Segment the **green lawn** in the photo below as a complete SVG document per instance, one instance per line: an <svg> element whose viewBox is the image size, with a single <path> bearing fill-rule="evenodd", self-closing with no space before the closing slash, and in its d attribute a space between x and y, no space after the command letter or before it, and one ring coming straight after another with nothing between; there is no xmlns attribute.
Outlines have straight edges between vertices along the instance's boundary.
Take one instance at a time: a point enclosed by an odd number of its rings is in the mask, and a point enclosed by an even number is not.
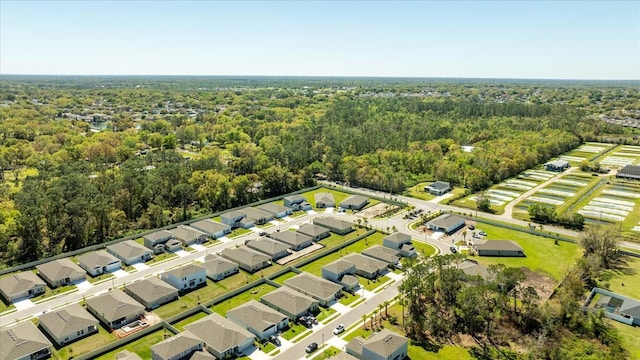
<svg viewBox="0 0 640 360"><path fill-rule="evenodd" d="M510 267L526 267L533 271L544 273L559 281L566 273L569 268L582 254L580 247L576 244L560 241L558 246L554 244L554 240L540 236L532 235L527 233L481 223L477 223L476 229L487 231L489 240L512 240L518 243L524 250L526 257L502 257L472 256L471 258L484 265L497 264L504 264Z"/></svg>
<svg viewBox="0 0 640 360"><path fill-rule="evenodd" d="M361 299L361 296L356 294L350 294L346 292L343 292L343 294L339 301L342 304L346 306L350 305L351 304L360 299Z"/></svg>
<svg viewBox="0 0 640 360"><path fill-rule="evenodd" d="M385 235L381 233L377 232L348 246L347 247L316 260L300 268L300 270L305 271L320 276L321 274L321 268L325 265L334 261L350 253L358 253L374 245L382 245L382 241Z"/></svg>
<svg viewBox="0 0 640 360"><path fill-rule="evenodd" d="M320 311L319 313L315 315L316 319L320 322L332 316L337 312L335 309L331 308L327 308L319 307Z"/></svg>
<svg viewBox="0 0 640 360"><path fill-rule="evenodd" d="M437 252L436 248L429 244L427 244L415 239L413 239L412 243L415 248L417 253L423 255L424 257L428 257L433 255Z"/></svg>
<svg viewBox="0 0 640 360"><path fill-rule="evenodd" d="M154 258L146 263L148 266L152 266L158 264L158 263L178 256L177 254L173 253L168 253L164 252L158 255L154 255Z"/></svg>
<svg viewBox="0 0 640 360"><path fill-rule="evenodd" d="M159 330L134 341L122 347L105 354L104 354L96 359L101 360L113 360L118 352L125 350L125 349L137 354L143 359L151 359L151 347L156 344L160 342L164 339L164 335L165 331ZM168 335L173 335L171 332L167 332Z"/></svg>
<svg viewBox="0 0 640 360"><path fill-rule="evenodd" d="M356 275L359 279L360 286L365 288L364 289L368 291L373 291L377 288L388 282L390 282L392 279L387 276L384 276L376 280L371 280L367 278L357 275Z"/></svg>
<svg viewBox="0 0 640 360"><path fill-rule="evenodd" d="M207 286L201 287L182 296L177 300L162 306L154 310L157 315L164 319L168 318L183 312L193 307L198 305L198 303L204 303L222 295L229 290L219 285L207 278Z"/></svg>
<svg viewBox="0 0 640 360"><path fill-rule="evenodd" d="M623 259L627 260L628 267L622 271L608 271L608 276L603 276L608 280L604 280L609 283L609 289L614 292L639 300L640 300L640 258L627 256Z"/></svg>
<svg viewBox="0 0 640 360"><path fill-rule="evenodd" d="M411 187L406 189L405 194L406 195L415 198L427 201L431 200L435 198L435 196L429 193L424 191L424 187L433 182L423 182Z"/></svg>
<svg viewBox="0 0 640 360"><path fill-rule="evenodd" d="M290 340L296 336L297 336L307 330L303 325L297 324L292 323L294 322L289 322L289 329L282 333L281 337L287 340Z"/></svg>
<svg viewBox="0 0 640 360"><path fill-rule="evenodd" d="M275 282L280 284L284 284L284 280L285 281L290 278L291 278L298 274L292 271L289 271L279 276L274 279L271 279Z"/></svg>
<svg viewBox="0 0 640 360"><path fill-rule="evenodd" d="M197 313L180 321L173 324L172 325L181 331L184 331L184 327L194 322L207 316L208 314L203 311L201 311Z"/></svg>
<svg viewBox="0 0 640 360"><path fill-rule="evenodd" d="M276 349L276 346L270 342L266 341L268 342L262 343L258 343L258 345L259 349L265 353L268 353Z"/></svg>
<svg viewBox="0 0 640 360"><path fill-rule="evenodd" d="M74 342L59 349L52 348L52 358L55 359L65 360L87 353L117 340L118 338L98 324L98 333L97 333Z"/></svg>
<svg viewBox="0 0 640 360"><path fill-rule="evenodd" d="M10 310L14 309L16 307L11 303L9 304L5 303L4 299L0 299L0 313Z"/></svg>
<svg viewBox="0 0 640 360"><path fill-rule="evenodd" d="M77 287L74 285L70 285L59 287L52 289L47 285L46 289L44 294L40 295L41 296L33 297L31 300L34 302L39 302L52 297L62 294L66 292L75 291L77 291Z"/></svg>
<svg viewBox="0 0 640 360"><path fill-rule="evenodd" d="M267 277L271 274L276 272L282 269L282 266L274 263L268 267L258 271L252 274L247 272L243 270L240 270L239 273L235 274L217 282L218 285L228 290L232 290L241 286L257 280L262 277Z"/></svg>
<svg viewBox="0 0 640 360"><path fill-rule="evenodd" d="M615 327L618 331L620 335L624 348L628 350L630 354L629 359L634 360L640 360L640 342L637 340L640 339L640 327L634 327L615 321L611 320L607 320L607 322Z"/></svg>
<svg viewBox="0 0 640 360"><path fill-rule="evenodd" d="M111 273L105 273L95 277L91 277L91 276L87 274L86 277L87 281L93 284L94 283L95 283L109 279L115 276Z"/></svg>
<svg viewBox="0 0 640 360"><path fill-rule="evenodd" d="M251 232L251 230L242 228L235 228L231 233L226 236L229 238L234 238Z"/></svg>
<svg viewBox="0 0 640 360"><path fill-rule="evenodd" d="M248 290L239 294L220 303L216 304L211 307L211 311L212 310L226 317L227 310L228 311L251 300L257 300L261 297L267 293L276 289L276 288L268 284L262 284Z"/></svg>
<svg viewBox="0 0 640 360"><path fill-rule="evenodd" d="M335 347L331 346L331 347L325 349L314 357L313 356L313 360L324 360L336 355L341 352L341 350ZM322 344L319 345L322 346Z"/></svg>

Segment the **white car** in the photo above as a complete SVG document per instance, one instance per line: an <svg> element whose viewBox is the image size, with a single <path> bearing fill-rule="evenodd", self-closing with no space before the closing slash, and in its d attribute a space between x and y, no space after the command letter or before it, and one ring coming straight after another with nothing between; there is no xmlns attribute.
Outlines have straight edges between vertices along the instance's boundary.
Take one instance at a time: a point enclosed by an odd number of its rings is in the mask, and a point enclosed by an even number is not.
<svg viewBox="0 0 640 360"><path fill-rule="evenodd" d="M343 332L345 329L343 324L338 325L333 331L334 335L337 335Z"/></svg>

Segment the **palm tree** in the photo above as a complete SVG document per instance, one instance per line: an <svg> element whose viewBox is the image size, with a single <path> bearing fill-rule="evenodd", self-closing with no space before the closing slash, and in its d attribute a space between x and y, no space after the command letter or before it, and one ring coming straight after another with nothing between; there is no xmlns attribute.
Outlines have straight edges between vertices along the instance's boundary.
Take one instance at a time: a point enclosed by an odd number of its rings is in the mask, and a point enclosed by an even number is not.
<svg viewBox="0 0 640 360"><path fill-rule="evenodd" d="M366 329L366 323L367 315L365 314L364 313L361 317L361 318L363 321L363 327L366 331L367 327Z"/></svg>
<svg viewBox="0 0 640 360"><path fill-rule="evenodd" d="M466 240L467 230L465 230L462 232L463 238L463 239L466 245Z"/></svg>
<svg viewBox="0 0 640 360"><path fill-rule="evenodd" d="M378 305L378 311L380 315L380 316L381 321L383 317L382 314L382 310L384 306L382 303Z"/></svg>
<svg viewBox="0 0 640 360"><path fill-rule="evenodd" d="M389 301L385 301L383 302L385 309L385 318L388 318L388 309Z"/></svg>

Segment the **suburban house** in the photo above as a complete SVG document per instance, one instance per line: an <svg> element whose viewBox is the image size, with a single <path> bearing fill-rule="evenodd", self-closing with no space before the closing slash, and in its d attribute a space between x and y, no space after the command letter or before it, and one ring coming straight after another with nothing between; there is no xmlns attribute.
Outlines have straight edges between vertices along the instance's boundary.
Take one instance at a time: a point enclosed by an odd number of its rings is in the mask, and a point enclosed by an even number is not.
<svg viewBox="0 0 640 360"><path fill-rule="evenodd" d="M354 292L359 284L359 279L355 276L356 272L356 266L351 262L339 259L322 267L322 278L329 280L338 284L342 285L343 289L349 292Z"/></svg>
<svg viewBox="0 0 640 360"><path fill-rule="evenodd" d="M341 352L327 359L328 360L357 360L359 359L345 352Z"/></svg>
<svg viewBox="0 0 640 360"><path fill-rule="evenodd" d="M127 350L119 351L116 355L116 360L142 360L142 358L138 355Z"/></svg>
<svg viewBox="0 0 640 360"><path fill-rule="evenodd" d="M383 246L399 251L400 255L404 257L412 257L417 256L416 250L412 244L410 235L398 232L387 236L383 240Z"/></svg>
<svg viewBox="0 0 640 360"><path fill-rule="evenodd" d="M235 274L239 272L239 268L238 264L234 262L213 254L211 254L206 256L202 265L205 269L207 277L215 281L221 280L231 275Z"/></svg>
<svg viewBox="0 0 640 360"><path fill-rule="evenodd" d="M458 216L451 214L444 214L426 223L427 228L434 231L438 231L443 232L447 234L450 234L465 226L465 220Z"/></svg>
<svg viewBox="0 0 640 360"><path fill-rule="evenodd" d="M248 272L253 273L271 265L270 262L271 258L268 256L246 247L239 247L237 248L225 248L220 254L221 256L238 264L240 268Z"/></svg>
<svg viewBox="0 0 640 360"><path fill-rule="evenodd" d="M267 238L261 238L263 239L250 240L246 242L246 246L269 256L270 256L273 261L275 261L290 254L288 250L291 247L280 242Z"/></svg>
<svg viewBox="0 0 640 360"><path fill-rule="evenodd" d="M254 225L262 225L274 219L273 214L269 212L252 207L248 207L241 210L246 214L246 217L254 222Z"/></svg>
<svg viewBox="0 0 640 360"><path fill-rule="evenodd" d="M17 273L0 278L0 294L9 302L13 302L20 299L33 297L45 293L46 289L46 283L34 273L30 271L25 271L23 272Z"/></svg>
<svg viewBox="0 0 640 360"><path fill-rule="evenodd" d="M174 234L166 230L162 230L160 231L156 231L149 234L143 236L144 245L150 249L154 249L158 244L164 244L170 239L176 238Z"/></svg>
<svg viewBox="0 0 640 360"><path fill-rule="evenodd" d="M116 288L104 294L86 299L87 310L104 324L108 329L117 329L132 322L140 319L144 316L145 308L131 297L121 290Z"/></svg>
<svg viewBox="0 0 640 360"><path fill-rule="evenodd" d="M323 193L317 193L314 195L315 205L316 208L320 208L335 207L335 202L333 194L325 192L321 192Z"/></svg>
<svg viewBox="0 0 640 360"><path fill-rule="evenodd" d="M245 228L249 228L254 226L253 221L246 218L245 212L241 210L233 210L220 215L220 221L224 224L228 225L233 229L240 227Z"/></svg>
<svg viewBox="0 0 640 360"><path fill-rule="evenodd" d="M277 204L271 203L267 203L256 207L259 209L263 211L267 212L271 214L276 218L282 218L292 213L292 209Z"/></svg>
<svg viewBox="0 0 640 360"><path fill-rule="evenodd" d="M54 288L60 286L71 284L85 279L86 272L80 267L67 258L63 258L38 265L36 267L39 276L48 283L50 287Z"/></svg>
<svg viewBox="0 0 640 360"><path fill-rule="evenodd" d="M204 342L198 337L191 332L187 330L154 345L150 348L152 357L150 358L153 360L177 360L188 359L195 351L201 351L204 347Z"/></svg>
<svg viewBox="0 0 640 360"><path fill-rule="evenodd" d="M365 207L369 202L369 198L365 196L359 195L351 195L340 203L340 207L346 209L359 210Z"/></svg>
<svg viewBox="0 0 640 360"><path fill-rule="evenodd" d="M208 241L208 236L203 232L189 226L181 225L176 228L168 230L169 232L173 234L175 238L183 243L188 246L194 244L200 244Z"/></svg>
<svg viewBox="0 0 640 360"><path fill-rule="evenodd" d="M46 332L50 338L54 340L58 346L62 346L72 342L78 339L98 332L98 320L91 315L88 311L78 304L74 304L60 309L53 310L38 317L38 321L40 328Z"/></svg>
<svg viewBox="0 0 640 360"><path fill-rule="evenodd" d="M302 223L296 231L311 237L316 242L330 236L330 232L327 228L309 223Z"/></svg>
<svg viewBox="0 0 640 360"><path fill-rule="evenodd" d="M323 227L335 233L340 235L344 235L353 231L354 231L353 224L349 222L335 218L331 217L318 217L313 220L313 224Z"/></svg>
<svg viewBox="0 0 640 360"><path fill-rule="evenodd" d="M513 241L507 240L489 240L484 242L476 242L474 246L475 252L480 256L494 256L517 257L523 257L525 256L523 248L517 243Z"/></svg>
<svg viewBox="0 0 640 360"><path fill-rule="evenodd" d="M284 284L289 287L295 290L311 297L317 300L321 306L329 306L330 303L340 297L342 290L342 286L308 273L304 272L286 280L285 280Z"/></svg>
<svg viewBox="0 0 640 360"><path fill-rule="evenodd" d="M300 195L291 195L283 198L284 204L284 206L290 208L294 210L311 210L312 208L311 204L304 197Z"/></svg>
<svg viewBox="0 0 640 360"><path fill-rule="evenodd" d="M163 281L159 278L155 276L152 276L126 285L124 289L125 293L129 295L149 310L157 308L162 305L178 299L179 292L175 287Z"/></svg>
<svg viewBox="0 0 640 360"><path fill-rule="evenodd" d="M214 356L209 353L205 351L196 351L198 352L194 352L189 359L190 360L217 360Z"/></svg>
<svg viewBox="0 0 640 360"><path fill-rule="evenodd" d="M400 251L384 246L376 245L362 251L361 254L381 261L386 262L389 266L396 265L400 258Z"/></svg>
<svg viewBox="0 0 640 360"><path fill-rule="evenodd" d="M235 322L239 325L245 328L262 340L268 339L270 335L277 335L278 331L287 327L290 319L285 315L255 300L251 300L231 310L226 313L227 318Z"/></svg>
<svg viewBox="0 0 640 360"><path fill-rule="evenodd" d="M231 232L231 226L217 222L210 219L204 219L206 220L197 221L189 225L194 228L203 232L213 239L217 239L223 237Z"/></svg>
<svg viewBox="0 0 640 360"><path fill-rule="evenodd" d="M350 262L354 264L356 269L356 274L365 277L369 279L373 279L384 274L388 271L387 263L358 253L354 253L343 257L342 260Z"/></svg>
<svg viewBox="0 0 640 360"><path fill-rule="evenodd" d="M492 280L495 276L489 273L487 267L479 264L475 261L470 260L466 259L456 266L458 269L462 270L465 275L470 276L479 276L486 280Z"/></svg>
<svg viewBox="0 0 640 360"><path fill-rule="evenodd" d="M283 286L262 296L261 302L267 305L283 314L288 316L290 320L295 320L304 315L316 312L319 304L316 300L286 286Z"/></svg>
<svg viewBox="0 0 640 360"><path fill-rule="evenodd" d="M51 348L52 344L45 335L40 332L31 321L25 321L11 328L3 328L0 332L0 360L37 360L51 357Z"/></svg>
<svg viewBox="0 0 640 360"><path fill-rule="evenodd" d="M408 355L408 340L407 338L387 329L381 331L372 333L366 340L359 336L352 339L346 346L346 352L362 360L404 360Z"/></svg>
<svg viewBox="0 0 640 360"><path fill-rule="evenodd" d="M554 171L561 172L569 168L570 166L569 162L565 160L556 160L544 164L544 169L548 171Z"/></svg>
<svg viewBox="0 0 640 360"><path fill-rule="evenodd" d="M99 251L88 252L77 257L78 265L93 277L106 273L121 269L121 261L117 258L104 250L97 250Z"/></svg>
<svg viewBox="0 0 640 360"><path fill-rule="evenodd" d="M218 359L224 359L229 357L240 356L253 349L255 336L232 321L216 313L213 313L191 324L185 326L185 330L189 331L199 338L203 340L206 349Z"/></svg>
<svg viewBox="0 0 640 360"><path fill-rule="evenodd" d="M285 244L295 251L301 250L313 244L313 238L304 234L292 231L282 231L278 232L274 232L267 236L273 239Z"/></svg>
<svg viewBox="0 0 640 360"><path fill-rule="evenodd" d="M600 293L600 298L595 306L598 309L603 308L605 311L605 316L614 320L630 325L640 325L640 301L615 293L599 288L593 288L585 303L585 307L589 305L595 295Z"/></svg>
<svg viewBox="0 0 640 360"><path fill-rule="evenodd" d="M161 273L161 279L176 288L182 293L202 286L206 286L206 272L205 268L199 265L193 263Z"/></svg>
<svg viewBox="0 0 640 360"><path fill-rule="evenodd" d="M451 190L451 186L449 182L441 181L436 181L424 187L424 191L434 195L440 196L450 191Z"/></svg>
<svg viewBox="0 0 640 360"><path fill-rule="evenodd" d="M179 240L175 239L169 239L164 245L164 247L165 251L169 252L173 252L181 250L182 248L183 243Z"/></svg>
<svg viewBox="0 0 640 360"><path fill-rule="evenodd" d="M153 258L153 252L149 249L132 240L125 241L119 242L118 243L107 246L107 251L119 259L127 265L131 265L135 263L148 261Z"/></svg>
<svg viewBox="0 0 640 360"><path fill-rule="evenodd" d="M617 178L621 178L632 179L640 180L640 165L626 165L621 169L617 171L616 176Z"/></svg>

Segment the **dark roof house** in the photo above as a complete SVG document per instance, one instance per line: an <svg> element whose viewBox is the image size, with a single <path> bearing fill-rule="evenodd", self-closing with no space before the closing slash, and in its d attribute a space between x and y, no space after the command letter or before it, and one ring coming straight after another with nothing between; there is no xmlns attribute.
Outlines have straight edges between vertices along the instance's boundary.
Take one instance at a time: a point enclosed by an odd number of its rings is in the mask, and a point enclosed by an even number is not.
<svg viewBox="0 0 640 360"><path fill-rule="evenodd" d="M335 202L333 194L325 192L321 192L323 193L317 193L314 195L315 205L316 208L320 208L335 207Z"/></svg>
<svg viewBox="0 0 640 360"><path fill-rule="evenodd" d="M372 333L366 340L359 336L352 339L346 346L346 352L354 356L359 359L366 360L401 360L406 358L408 354L408 340L407 338L387 329L381 330L383 331Z"/></svg>
<svg viewBox="0 0 640 360"><path fill-rule="evenodd" d="M292 321L318 308L318 301L286 286L283 286L262 296L261 301L276 310L288 316Z"/></svg>
<svg viewBox="0 0 640 360"><path fill-rule="evenodd" d="M215 281L221 280L229 276L239 272L239 265L234 262L217 255L210 254L205 257L202 267L204 267L206 271L207 277Z"/></svg>
<svg viewBox="0 0 640 360"><path fill-rule="evenodd" d="M248 272L252 273L266 267L271 266L270 262L271 258L268 256L246 247L240 247L236 248L225 248L220 254L221 256L238 264L240 268Z"/></svg>
<svg viewBox="0 0 640 360"><path fill-rule="evenodd" d="M301 250L313 244L313 238L304 234L298 232L290 231L280 231L278 232L274 232L267 236L271 238L289 246L292 250L297 251Z"/></svg>
<svg viewBox="0 0 640 360"><path fill-rule="evenodd" d="M151 350L153 360L179 360L189 358L194 352L201 351L204 347L204 342L198 337L188 330L180 333L152 346L150 350Z"/></svg>
<svg viewBox="0 0 640 360"><path fill-rule="evenodd" d="M7 301L12 302L24 298L30 298L45 293L46 289L46 285L44 281L34 273L30 271L21 272L9 275L0 278L0 293Z"/></svg>
<svg viewBox="0 0 640 360"><path fill-rule="evenodd" d="M141 318L144 314L145 308L131 297L121 290L116 288L104 294L93 297L86 300L87 310L96 317L106 326L110 329L116 329L121 327Z"/></svg>
<svg viewBox="0 0 640 360"><path fill-rule="evenodd" d="M60 346L70 343L80 338L97 332L98 320L78 304L73 304L66 307L48 312L38 317L39 326Z"/></svg>
<svg viewBox="0 0 640 360"><path fill-rule="evenodd" d="M261 239L251 240L247 241L246 245L250 248L258 251L271 257L271 259L275 261L281 258L290 255L288 250L291 246L287 245L275 240L267 238L263 238Z"/></svg>
<svg viewBox="0 0 640 360"><path fill-rule="evenodd" d="M37 329L33 323L29 321L25 321L15 326L8 328L4 328L0 330L0 360L8 360L25 359L35 360L47 358L51 356L51 342Z"/></svg>
<svg viewBox="0 0 640 360"><path fill-rule="evenodd" d="M349 222L339 219L332 217L318 217L313 220L313 224L329 229L330 231L340 235L344 235L353 231L354 231L353 224Z"/></svg>
<svg viewBox="0 0 640 360"><path fill-rule="evenodd" d="M196 336L204 341L207 350L219 359L225 358L229 356L235 356L240 355L253 348L255 336L245 329L228 319L216 313L213 313L191 324L184 326L186 330L190 331Z"/></svg>
<svg viewBox="0 0 640 360"><path fill-rule="evenodd" d="M328 280L316 276L309 273L303 272L289 279L285 280L284 284L289 287L313 298L319 301L320 305L324 306L328 306L330 302L338 298L342 291L342 285L336 284Z"/></svg>
<svg viewBox="0 0 640 360"><path fill-rule="evenodd" d="M63 285L65 285L80 281L85 279L86 272L80 267L67 258L52 261L36 266L39 276L49 284L53 288Z"/></svg>
<svg viewBox="0 0 640 360"><path fill-rule="evenodd" d="M517 242L506 240L489 240L484 242L477 242L474 246L476 253L480 256L497 256L520 257L525 257L524 250Z"/></svg>
<svg viewBox="0 0 640 360"><path fill-rule="evenodd" d="M441 181L436 181L424 187L424 191L439 196L451 190L451 187L449 182Z"/></svg>
<svg viewBox="0 0 640 360"><path fill-rule="evenodd" d="M314 241L318 241L330 236L330 232L327 228L320 226L308 223L302 223L296 231L303 234L310 236Z"/></svg>
<svg viewBox="0 0 640 360"><path fill-rule="evenodd" d="M369 198L365 196L359 195L351 195L340 203L340 207L346 209L359 210L365 207L369 202Z"/></svg>
<svg viewBox="0 0 640 360"><path fill-rule="evenodd" d="M463 227L465 224L465 220L457 215L449 214L444 214L428 222L427 222L426 226L431 230L444 232L448 234L452 233Z"/></svg>
<svg viewBox="0 0 640 360"><path fill-rule="evenodd" d="M272 335L276 335L278 331L284 328L288 325L289 319L287 316L273 309L266 305L255 300L251 300L231 310L226 313L227 318L235 322L248 330L259 338L264 340Z"/></svg>
<svg viewBox="0 0 640 360"><path fill-rule="evenodd" d="M178 289L171 285L154 276L152 276L144 279L139 280L125 286L124 291L147 309L154 309L164 304L178 299Z"/></svg>

